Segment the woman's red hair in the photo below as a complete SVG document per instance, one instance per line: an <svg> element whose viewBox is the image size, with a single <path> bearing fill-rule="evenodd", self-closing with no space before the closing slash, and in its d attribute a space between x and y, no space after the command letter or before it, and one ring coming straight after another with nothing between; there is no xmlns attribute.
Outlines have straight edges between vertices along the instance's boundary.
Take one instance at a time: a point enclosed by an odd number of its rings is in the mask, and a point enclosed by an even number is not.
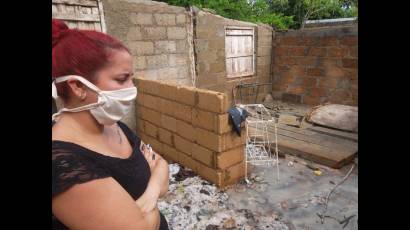
<svg viewBox="0 0 410 230"><path fill-rule="evenodd" d="M52 21L52 76L53 80L58 77L69 75L78 75L83 77L94 83L95 72L106 66L114 50L123 50L129 52L129 50L118 40L106 34L97 31L87 30L69 29L67 25L62 21L54 19ZM67 88L65 83L57 84L58 95L67 100Z"/></svg>

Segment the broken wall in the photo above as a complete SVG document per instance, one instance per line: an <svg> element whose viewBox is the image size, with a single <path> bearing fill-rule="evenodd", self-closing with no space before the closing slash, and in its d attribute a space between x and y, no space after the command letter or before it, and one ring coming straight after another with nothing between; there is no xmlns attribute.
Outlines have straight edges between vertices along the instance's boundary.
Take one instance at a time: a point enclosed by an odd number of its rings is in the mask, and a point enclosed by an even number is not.
<svg viewBox="0 0 410 230"><path fill-rule="evenodd" d="M197 11L195 17L195 39L196 71L197 71L196 86L200 88L222 92L227 94L229 103L232 103L232 88L241 81L245 83L252 83L256 82L263 83L269 83L271 74L272 37L274 32L270 26L261 24L257 24L229 19L204 11ZM255 28L254 42L255 62L255 74L248 76L232 78L227 78L225 43L225 30L227 26L247 27L251 27ZM260 102L266 94L271 92L271 86L267 85L259 87L259 93L258 102Z"/></svg>
<svg viewBox="0 0 410 230"><path fill-rule="evenodd" d="M170 82L182 85L192 85L190 66L191 64L189 51L192 48L187 40L190 33L190 18L185 8L181 7L171 6L163 2L132 0L103 0L105 19L108 34L117 38L123 42L130 50L134 59L134 77ZM136 125L135 116L135 107L131 111L123 120L125 123L135 130Z"/></svg>
<svg viewBox="0 0 410 230"><path fill-rule="evenodd" d="M311 28L300 31L277 32L274 40L273 73L273 94L275 98L286 101L311 105L316 105L328 102L349 105L357 105L358 101L358 72L357 68L358 56L358 42L357 37L358 35L357 24L353 25L329 27L325 28Z"/></svg>
<svg viewBox="0 0 410 230"><path fill-rule="evenodd" d="M229 106L226 94L218 92L185 86L181 86L143 79L136 79L134 83L138 86L139 92L137 99L137 132L143 141L152 145L154 150L162 155L166 159L179 163L190 168L204 178L220 187L235 183L244 176L244 158L245 134L243 129L241 137L231 131L232 127L229 121L227 111Z"/></svg>

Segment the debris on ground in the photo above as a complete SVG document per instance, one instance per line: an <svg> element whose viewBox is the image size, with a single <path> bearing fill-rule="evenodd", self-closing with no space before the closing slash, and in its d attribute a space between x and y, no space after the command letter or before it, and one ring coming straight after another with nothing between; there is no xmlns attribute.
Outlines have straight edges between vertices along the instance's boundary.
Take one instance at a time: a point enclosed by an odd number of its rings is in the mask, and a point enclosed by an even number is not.
<svg viewBox="0 0 410 230"><path fill-rule="evenodd" d="M319 170L315 170L314 173L315 175L320 176L322 175L322 172Z"/></svg>
<svg viewBox="0 0 410 230"><path fill-rule="evenodd" d="M278 123L283 124L289 125L292 126L300 127L301 121L301 119L303 118L292 115L282 114L279 116Z"/></svg>
<svg viewBox="0 0 410 230"><path fill-rule="evenodd" d="M168 194L159 200L158 207L168 221L170 230L213 229L221 230L232 229L246 230L257 229L286 229L290 230L299 229L357 229L357 171L351 170L347 166L341 170L306 162L302 159L294 156L287 156L288 161L293 163L292 167L288 167L288 162L284 162L279 166L281 171L281 181L276 181L275 167L269 166L259 166L249 165L248 183L243 179L236 184L220 189L204 180L189 169L177 164L169 164L170 170L170 182ZM320 176L315 176L311 168L306 167L306 164L311 164L313 168L317 168L324 173ZM344 177L348 170L351 174L349 180L339 179ZM322 216L326 220L322 224L318 216ZM340 188L335 191L336 186Z"/></svg>
<svg viewBox="0 0 410 230"><path fill-rule="evenodd" d="M288 230L286 223L280 222L277 214L267 213L256 213L247 209L237 209L228 202L228 194L220 190L215 186L210 184L198 176L192 176L194 172L181 166L179 172L171 176L179 178L170 181L169 190L168 194L158 202L158 207L161 212L167 219L170 229L176 230L197 229L263 229ZM263 178L259 175L254 175L249 178L255 182L262 182ZM173 164L169 164L170 168L178 168Z"/></svg>

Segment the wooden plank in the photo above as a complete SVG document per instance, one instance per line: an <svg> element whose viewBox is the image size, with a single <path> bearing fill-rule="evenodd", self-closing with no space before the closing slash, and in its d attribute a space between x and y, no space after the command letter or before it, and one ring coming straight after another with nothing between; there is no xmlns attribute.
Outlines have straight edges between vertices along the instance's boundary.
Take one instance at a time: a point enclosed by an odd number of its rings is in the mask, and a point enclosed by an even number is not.
<svg viewBox="0 0 410 230"><path fill-rule="evenodd" d="M296 132L288 129L283 129L283 127L277 126L277 134L280 135L285 136L289 138L310 143L315 144L329 148L341 149L355 153L358 149L357 143L352 141L322 134L313 132L313 135L307 135L303 133ZM274 139L274 127L269 127L268 129L271 141L275 140ZM253 132L255 130L250 130ZM290 128L292 127L287 126Z"/></svg>
<svg viewBox="0 0 410 230"><path fill-rule="evenodd" d="M100 19L101 27L101 32L106 33L107 31L106 26L104 13L102 1L98 1L98 7Z"/></svg>
<svg viewBox="0 0 410 230"><path fill-rule="evenodd" d="M353 159L358 149L357 142L311 131L301 129L285 125L278 124L277 127L278 148L282 151L322 164L335 168L339 168ZM274 126L268 128L271 142L274 142ZM249 129L249 133L254 133L255 131L251 126Z"/></svg>
<svg viewBox="0 0 410 230"><path fill-rule="evenodd" d="M231 55L227 56L226 59L240 58L243 57L251 57L252 59L253 55L252 54L240 53L239 54Z"/></svg>
<svg viewBox="0 0 410 230"><path fill-rule="evenodd" d="M60 4L71 5L88 6L97 6L97 1L95 0L52 0L52 4Z"/></svg>
<svg viewBox="0 0 410 230"><path fill-rule="evenodd" d="M96 22L100 22L100 17L99 15L95 15L89 14L91 15L81 14L69 14L53 13L52 16L53 18L58 19L70 21L81 21Z"/></svg>
<svg viewBox="0 0 410 230"><path fill-rule="evenodd" d="M297 132L308 135L314 135L321 134L334 137L352 141L357 142L358 142L358 135L355 133L351 133L343 131L336 130L328 128L311 125L306 127L307 128L301 128L293 127L281 124L278 124L278 126L291 131ZM306 126L307 122L302 122L301 127Z"/></svg>
<svg viewBox="0 0 410 230"><path fill-rule="evenodd" d="M347 140L321 134L311 135L306 135L294 132L289 131L278 127L277 129L278 135L281 135L286 136L293 139L304 141L308 143L316 144L322 146L330 148L342 149L348 151L353 152L353 153L357 152L358 147L356 142L354 142ZM269 130L272 134L273 137L273 130Z"/></svg>
<svg viewBox="0 0 410 230"><path fill-rule="evenodd" d="M302 134L314 136L315 135L323 135L329 137L337 138L355 142L359 141L358 140L358 135L354 133L349 133L341 131L318 127L316 126L311 126L305 129L295 127L287 126L289 125L278 124L278 127L295 132L301 133Z"/></svg>
<svg viewBox="0 0 410 230"><path fill-rule="evenodd" d="M357 142L358 142L358 135L357 133L353 133L337 130L323 127L317 126L310 126L305 129L312 131L325 134L331 136L333 136L350 140Z"/></svg>
<svg viewBox="0 0 410 230"><path fill-rule="evenodd" d="M226 36L242 36L253 35L253 29L251 28L246 28L242 29L227 29L226 32Z"/></svg>
<svg viewBox="0 0 410 230"><path fill-rule="evenodd" d="M346 164L353 160L356 154L349 152L344 152L343 150L339 150L325 147L318 145L292 139L282 136L278 136L278 147L280 151L306 159L321 164L334 168L340 168Z"/></svg>

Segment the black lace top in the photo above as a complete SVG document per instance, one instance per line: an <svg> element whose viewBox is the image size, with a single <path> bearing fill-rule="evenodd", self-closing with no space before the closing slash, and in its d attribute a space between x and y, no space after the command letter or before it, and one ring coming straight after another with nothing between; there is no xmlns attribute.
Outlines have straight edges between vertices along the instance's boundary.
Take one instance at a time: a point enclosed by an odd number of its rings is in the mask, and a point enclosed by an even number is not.
<svg viewBox="0 0 410 230"><path fill-rule="evenodd" d="M147 186L150 176L151 176L149 166L139 148L141 141L124 123L118 122L119 126L123 131L132 147L133 151L130 157L125 159L107 156L96 152L76 144L68 142L56 140L52 141L52 196L57 195L74 185L87 182L96 179L112 177L136 200L143 194ZM53 216L52 214L52 219L53 229L69 229ZM160 213L161 220L160 229L168 229L167 223L163 215Z"/></svg>

